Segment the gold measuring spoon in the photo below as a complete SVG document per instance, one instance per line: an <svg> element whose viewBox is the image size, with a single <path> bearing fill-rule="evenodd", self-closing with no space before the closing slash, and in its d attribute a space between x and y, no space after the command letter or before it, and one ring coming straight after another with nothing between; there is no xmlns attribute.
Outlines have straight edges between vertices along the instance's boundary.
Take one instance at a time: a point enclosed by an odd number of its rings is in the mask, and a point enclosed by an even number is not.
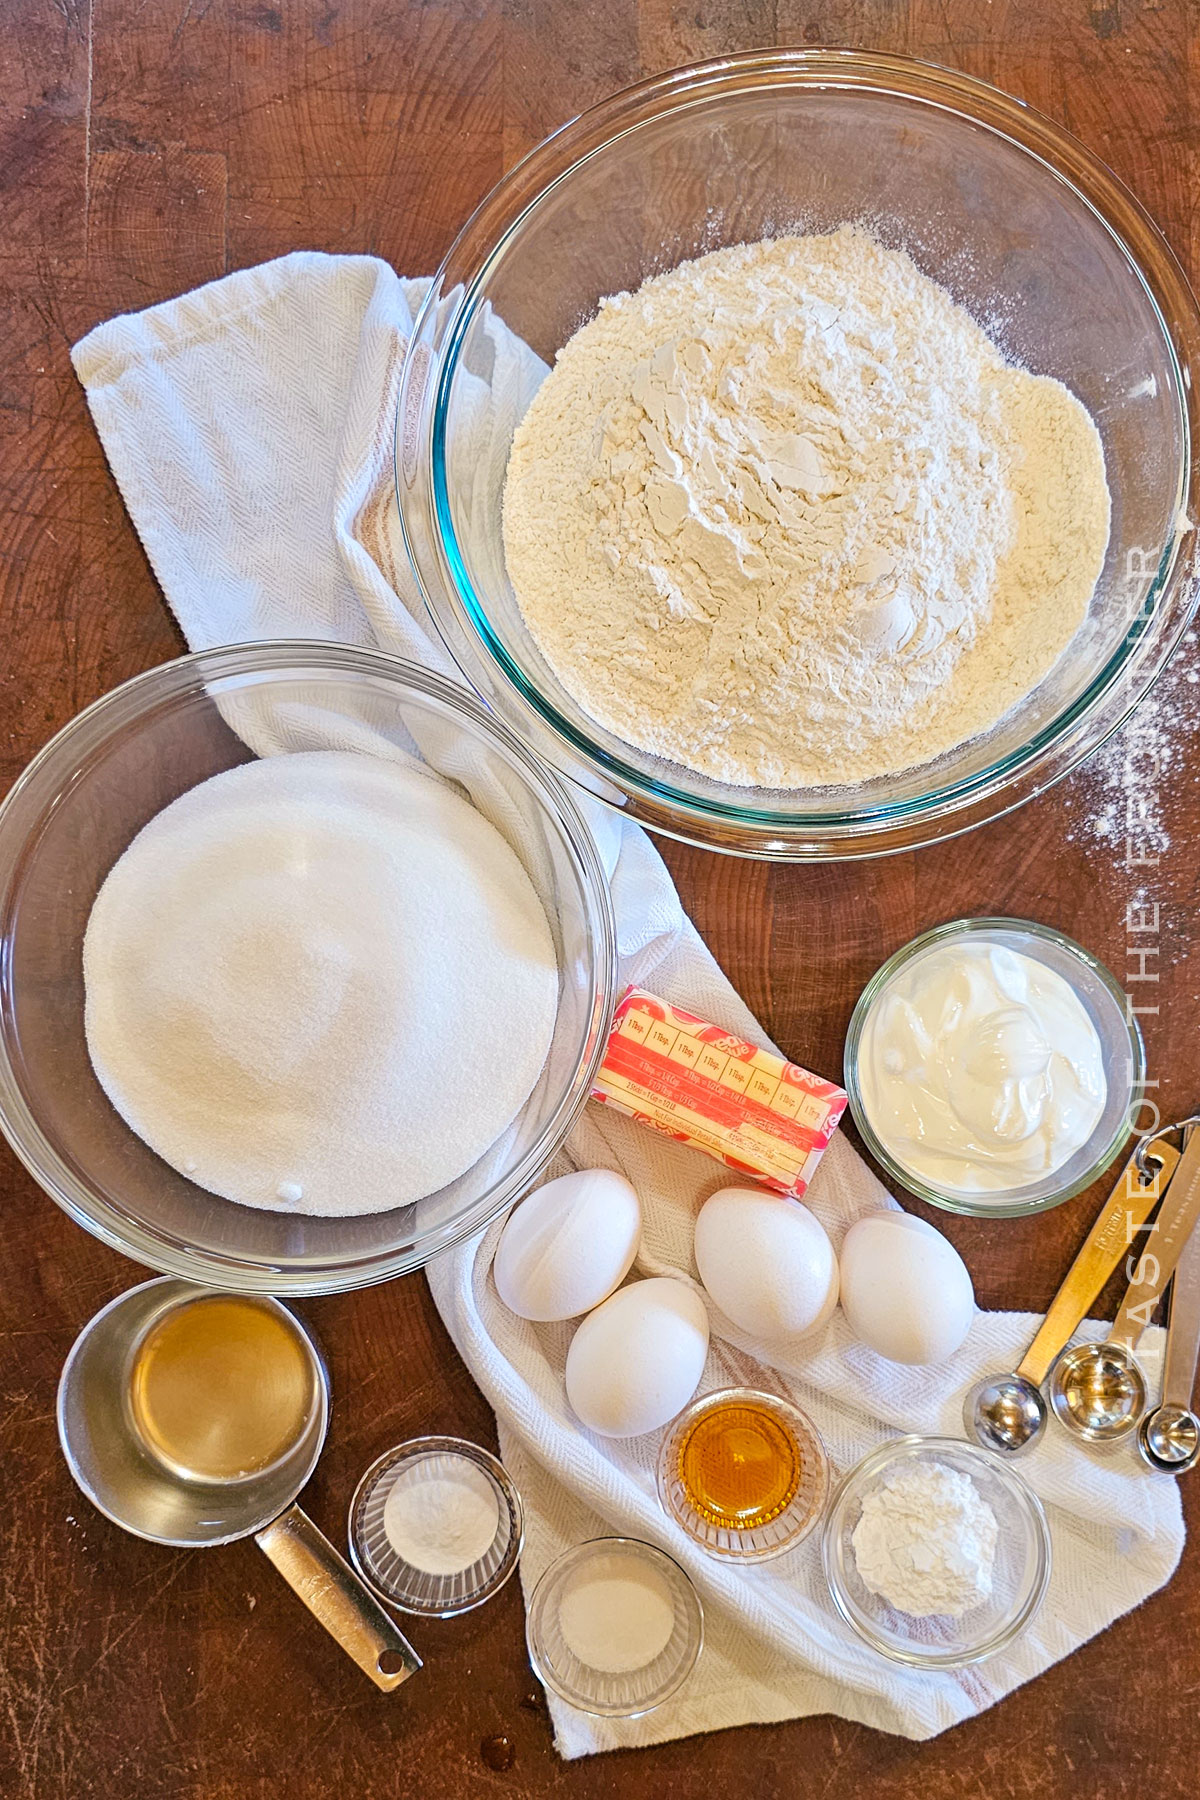
<svg viewBox="0 0 1200 1800"><path fill-rule="evenodd" d="M1192 1133L1171 1180L1107 1341L1079 1345L1064 1352L1053 1369L1049 1395L1055 1416L1076 1435L1090 1442L1112 1444L1132 1435L1146 1406L1146 1381L1133 1353L1172 1275L1200 1215L1200 1133Z"/></svg>
<svg viewBox="0 0 1200 1800"><path fill-rule="evenodd" d="M970 1390L963 1405L966 1434L990 1449L1012 1458L1033 1448L1045 1431L1048 1409L1041 1388L1054 1361L1089 1310L1132 1241L1134 1233L1148 1220L1179 1163L1180 1154L1166 1136L1142 1141L1123 1170L1110 1198L1096 1219L1048 1311L1042 1325L1015 1371L985 1378Z"/></svg>

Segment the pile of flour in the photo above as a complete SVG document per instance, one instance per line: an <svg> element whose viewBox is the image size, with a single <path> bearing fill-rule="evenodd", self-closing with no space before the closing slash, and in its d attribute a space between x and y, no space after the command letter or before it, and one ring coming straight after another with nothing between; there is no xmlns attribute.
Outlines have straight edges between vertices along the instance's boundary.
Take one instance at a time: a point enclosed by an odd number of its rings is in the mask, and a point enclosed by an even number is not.
<svg viewBox="0 0 1200 1800"><path fill-rule="evenodd" d="M1084 618L1107 546L1110 508L1101 441L1088 412L1062 384L1009 365L981 328L905 255L848 226L830 235L784 238L716 251L608 300L563 348L513 439L502 520L509 577L528 628L564 687L591 717L629 743L727 783L788 788L856 781L918 765L988 728L1045 677Z"/></svg>
<svg viewBox="0 0 1200 1800"><path fill-rule="evenodd" d="M916 1617L944 1616L958 1618L991 1596L999 1532L995 1514L967 1475L936 1462L901 1468L865 1496L852 1539L857 1571L866 1586L896 1609Z"/></svg>
<svg viewBox="0 0 1200 1800"><path fill-rule="evenodd" d="M129 1126L172 1166L215 1194L253 1207L318 1215L369 1214L414 1201L460 1176L501 1135L529 1096L548 1052L557 1006L557 962L548 922L523 866L498 831L450 787L415 768L347 751L272 756L225 772L188 791L150 821L110 871L94 903L84 941L85 1025L89 1055L102 1088Z"/></svg>

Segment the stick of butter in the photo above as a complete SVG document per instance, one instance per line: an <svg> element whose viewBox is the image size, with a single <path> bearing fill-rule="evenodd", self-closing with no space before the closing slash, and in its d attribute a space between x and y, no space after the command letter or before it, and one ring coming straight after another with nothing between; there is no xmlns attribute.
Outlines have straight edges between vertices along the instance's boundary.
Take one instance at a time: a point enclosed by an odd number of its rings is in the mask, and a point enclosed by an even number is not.
<svg viewBox="0 0 1200 1800"><path fill-rule="evenodd" d="M843 1089L647 992L631 986L619 1002L604 1059L591 1096L781 1193L801 1198L848 1102Z"/></svg>

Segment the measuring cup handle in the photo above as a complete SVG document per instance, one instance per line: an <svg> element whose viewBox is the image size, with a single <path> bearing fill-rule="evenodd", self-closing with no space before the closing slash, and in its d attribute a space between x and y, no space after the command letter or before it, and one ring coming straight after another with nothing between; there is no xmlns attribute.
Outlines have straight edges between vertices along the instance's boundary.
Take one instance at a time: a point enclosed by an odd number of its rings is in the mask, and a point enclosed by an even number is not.
<svg viewBox="0 0 1200 1800"><path fill-rule="evenodd" d="M356 1574L300 1508L294 1504L269 1525L254 1535L257 1543L311 1613L380 1689L389 1693L422 1667L421 1659Z"/></svg>

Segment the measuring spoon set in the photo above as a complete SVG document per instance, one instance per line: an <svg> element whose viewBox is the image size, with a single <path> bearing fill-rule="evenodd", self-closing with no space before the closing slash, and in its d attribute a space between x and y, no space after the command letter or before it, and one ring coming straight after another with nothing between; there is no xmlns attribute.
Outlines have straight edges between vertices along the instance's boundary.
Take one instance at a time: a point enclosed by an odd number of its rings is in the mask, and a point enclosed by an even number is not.
<svg viewBox="0 0 1200 1800"><path fill-rule="evenodd" d="M1134 1436L1143 1461L1156 1472L1180 1474L1200 1462L1200 1421L1190 1405L1200 1345L1200 1130L1189 1120L1141 1140L1087 1236L1028 1350L1014 1371L987 1377L971 1389L963 1406L966 1431L986 1447L1009 1457L1027 1453L1043 1437L1050 1414L1082 1442L1114 1446ZM1141 1235L1145 1240L1111 1331L1103 1342L1067 1346L1111 1275ZM1148 1386L1135 1352L1169 1283L1171 1294L1162 1401L1147 1414Z"/></svg>

